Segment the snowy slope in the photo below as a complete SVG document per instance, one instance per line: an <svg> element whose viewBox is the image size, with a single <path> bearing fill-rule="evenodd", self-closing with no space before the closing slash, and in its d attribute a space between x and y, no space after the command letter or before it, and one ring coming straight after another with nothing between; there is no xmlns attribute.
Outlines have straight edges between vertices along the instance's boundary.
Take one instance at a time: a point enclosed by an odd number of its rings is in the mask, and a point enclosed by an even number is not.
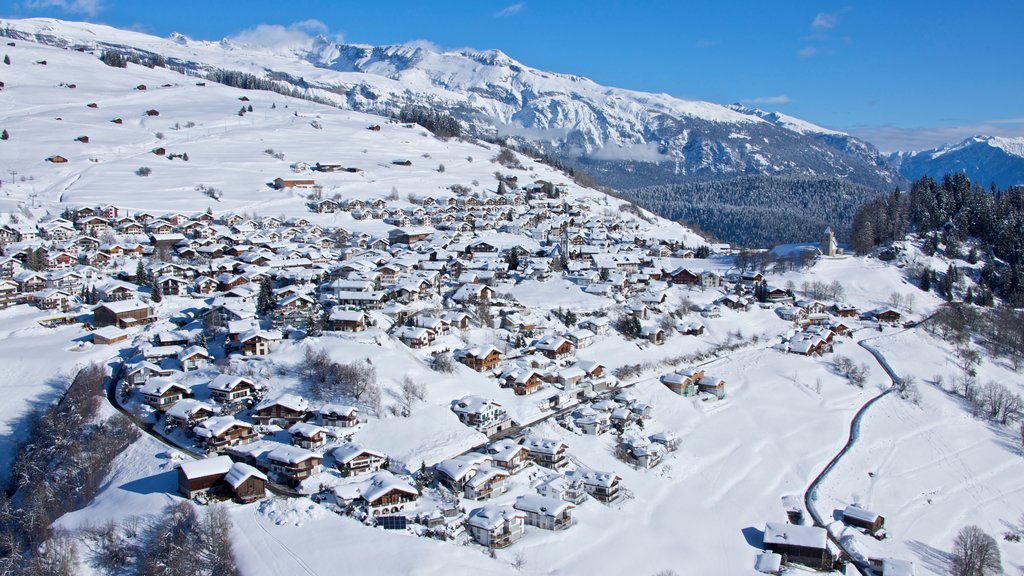
<svg viewBox="0 0 1024 576"><path fill-rule="evenodd" d="M852 137L786 116L704 102L602 86L579 76L542 71L525 66L497 50L436 52L420 46L369 46L331 43L322 37L300 45L269 49L228 40L217 42L194 41L179 34L163 39L91 24L36 19L5 21L0 33L11 37L32 38L51 44L164 56L168 63L201 74L213 69L240 71L278 80L282 87L296 88L309 97L323 98L347 108L385 114L397 112L403 105L418 104L446 110L463 121L474 133L493 137L495 133L530 143L569 163L584 163L608 184L625 188L654 183L727 178L745 174L774 174L841 177L882 188L898 179L883 163L874 147ZM644 164L644 169L622 170L636 162Z"/></svg>
<svg viewBox="0 0 1024 576"><path fill-rule="evenodd" d="M906 179L915 179L925 175L938 180L946 173L963 173L972 181L985 184L994 183L1000 188L1024 184L1024 137L1010 138L978 135L966 139L959 143L922 151L894 153L889 159Z"/></svg>

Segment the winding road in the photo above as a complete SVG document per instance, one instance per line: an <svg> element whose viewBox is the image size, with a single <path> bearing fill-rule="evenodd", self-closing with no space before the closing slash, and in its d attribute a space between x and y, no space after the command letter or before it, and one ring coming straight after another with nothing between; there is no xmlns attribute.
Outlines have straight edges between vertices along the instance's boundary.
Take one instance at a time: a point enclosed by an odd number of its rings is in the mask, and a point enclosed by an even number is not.
<svg viewBox="0 0 1024 576"><path fill-rule="evenodd" d="M828 475L848 452L852 449L860 435L860 427L862 418L866 413L877 401L899 389L901 380L881 353L876 349L867 344L866 339L858 341L858 345L869 352L888 375L891 381L890 386L880 393L867 401L855 414L850 424L847 442L818 475L813 480L804 494L804 504L815 525L826 529L829 538L853 564L858 571L864 576L873 576L874 574L865 561L851 552L831 531L813 506L818 488Z"/></svg>

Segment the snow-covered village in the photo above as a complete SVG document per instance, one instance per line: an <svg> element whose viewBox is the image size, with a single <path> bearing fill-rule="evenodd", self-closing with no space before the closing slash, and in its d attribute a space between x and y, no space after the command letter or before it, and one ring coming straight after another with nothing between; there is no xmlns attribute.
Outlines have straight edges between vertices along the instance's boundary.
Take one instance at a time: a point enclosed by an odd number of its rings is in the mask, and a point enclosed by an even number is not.
<svg viewBox="0 0 1024 576"><path fill-rule="evenodd" d="M320 88L245 87L226 71L263 78L263 64L322 83L328 72L240 45L151 36L87 22L0 20L0 170L0 477L0 565L4 574L748 574L979 575L1003 572L955 570L963 537L993 546L1006 574L1024 571L1024 447L1021 319L988 274L997 256L978 239L914 228L860 246L847 227L824 225L803 241L751 248L710 237L695 226L662 217L545 156L452 130L453 117L420 106L372 114L344 101L398 94L401 84L377 75L359 96ZM920 198L896 193L878 213ZM725 106L711 121L730 122Z"/></svg>

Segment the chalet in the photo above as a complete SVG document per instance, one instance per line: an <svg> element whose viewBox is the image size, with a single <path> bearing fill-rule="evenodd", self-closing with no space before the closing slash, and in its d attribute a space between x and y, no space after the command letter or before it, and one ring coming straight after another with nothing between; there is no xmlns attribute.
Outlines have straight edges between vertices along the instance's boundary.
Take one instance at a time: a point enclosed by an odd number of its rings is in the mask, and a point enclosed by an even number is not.
<svg viewBox="0 0 1024 576"><path fill-rule="evenodd" d="M102 303L93 309L93 325L99 327L113 325L123 328L149 323L155 320L149 305L141 301L133 299Z"/></svg>
<svg viewBox="0 0 1024 576"><path fill-rule="evenodd" d="M438 482L457 493L465 491L467 482L477 473L481 467L490 467L491 459L489 455L476 452L470 452L442 461L433 466Z"/></svg>
<svg viewBox="0 0 1024 576"><path fill-rule="evenodd" d="M641 337L648 340L651 344L658 345L664 344L665 338L664 330L657 326L647 325L641 327L640 336Z"/></svg>
<svg viewBox="0 0 1024 576"><path fill-rule="evenodd" d="M488 505L472 511L466 521L470 533L476 542L488 548L496 549L505 548L517 541L524 535L526 514L510 506Z"/></svg>
<svg viewBox="0 0 1024 576"><path fill-rule="evenodd" d="M570 341L561 337L549 337L539 341L535 344L535 348L547 357L553 360L560 360L569 357L572 353L573 349Z"/></svg>
<svg viewBox="0 0 1024 576"><path fill-rule="evenodd" d="M410 326L401 326L393 332L393 335L411 348L417 349L428 346L434 341L434 333L430 330L425 328Z"/></svg>
<svg viewBox="0 0 1024 576"><path fill-rule="evenodd" d="M537 495L525 495L518 497L514 505L516 510L526 513L525 524L547 530L563 530L569 528L574 523L570 512L576 506L564 500Z"/></svg>
<svg viewBox="0 0 1024 576"><path fill-rule="evenodd" d="M494 466L513 474L518 472L526 466L529 460L529 451L526 447L516 443L511 440L500 440L487 447L487 452L490 456Z"/></svg>
<svg viewBox="0 0 1024 576"><path fill-rule="evenodd" d="M555 475L537 486L537 492L542 496L563 500L577 505L587 500L588 496L586 491L582 483L578 478L572 479L562 475Z"/></svg>
<svg viewBox="0 0 1024 576"><path fill-rule="evenodd" d="M109 345L127 340L129 333L115 326L106 326L95 330L92 332L92 340L95 345Z"/></svg>
<svg viewBox="0 0 1024 576"><path fill-rule="evenodd" d="M206 420L214 415L214 410L212 406L203 402L193 399L183 399L176 402L165 414L165 430L176 427L190 433L194 426Z"/></svg>
<svg viewBox="0 0 1024 576"><path fill-rule="evenodd" d="M206 349L200 346L189 346L178 353L177 358L181 365L183 373L199 369L209 364L213 359Z"/></svg>
<svg viewBox="0 0 1024 576"><path fill-rule="evenodd" d="M250 424L237 420L232 416L215 416L205 420L193 428L193 434L202 440L208 450L221 451L227 447L250 443L258 437Z"/></svg>
<svg viewBox="0 0 1024 576"><path fill-rule="evenodd" d="M216 492L225 487L238 499L244 503L262 499L265 495L266 476L254 468L244 463L234 463L229 456L216 456L200 460L184 462L178 467L178 481L179 491L184 497L193 498L206 492Z"/></svg>
<svg viewBox="0 0 1024 576"><path fill-rule="evenodd" d="M349 477L376 472L387 466L388 458L382 453L364 448L358 444L348 443L333 449L331 454L335 462L335 466L343 477Z"/></svg>
<svg viewBox="0 0 1024 576"><path fill-rule="evenodd" d="M64 157L59 155L54 155L45 159L49 162L57 164L58 163L67 163L68 160Z"/></svg>
<svg viewBox="0 0 1024 576"><path fill-rule="evenodd" d="M697 390L697 384L704 376L704 370L695 368L684 368L672 373L664 375L659 380L672 391L679 395L688 396L692 396L696 394Z"/></svg>
<svg viewBox="0 0 1024 576"><path fill-rule="evenodd" d="M763 542L766 549L782 556L785 563L801 564L819 570L828 570L832 568L834 558L827 544L827 534L824 528L791 524L779 522L767 522L764 533Z"/></svg>
<svg viewBox="0 0 1024 576"><path fill-rule="evenodd" d="M864 529L871 534L875 534L882 530L884 526L885 518L877 514L854 505L849 505L843 511L843 522L849 525L859 527Z"/></svg>
<svg viewBox="0 0 1024 576"><path fill-rule="evenodd" d="M320 473L321 469L322 456L302 448L286 445L281 445L267 454L267 459L270 465L270 470L275 473L282 482L291 485L297 485L310 476Z"/></svg>
<svg viewBox="0 0 1024 576"><path fill-rule="evenodd" d="M297 187L302 188L307 188L315 186L316 184L315 180L307 179L285 179L278 177L273 182L273 188L280 190Z"/></svg>
<svg viewBox="0 0 1024 576"><path fill-rule="evenodd" d="M582 471L575 471L567 474L574 478L579 478L582 483L587 494L601 502L608 503L617 501L621 497L620 486L621 478L614 474L606 472L594 471L580 472Z"/></svg>
<svg viewBox="0 0 1024 576"><path fill-rule="evenodd" d="M567 450L568 446L562 441L530 436L521 441L523 445L527 450L529 459L538 465L547 468L555 470L559 470L568 465Z"/></svg>
<svg viewBox="0 0 1024 576"><path fill-rule="evenodd" d="M208 383L208 389L213 400L219 403L230 403L247 400L253 396L256 390L255 384L250 380L243 377L227 374L220 374Z"/></svg>
<svg viewBox="0 0 1024 576"><path fill-rule="evenodd" d="M406 482L399 479L389 472L381 470L365 481L343 484L335 487L334 492L336 500L340 503L360 505L370 516L395 515L405 509L407 504L414 502L419 496L419 492L412 486Z"/></svg>
<svg viewBox="0 0 1024 576"><path fill-rule="evenodd" d="M460 361L467 366L479 372L495 370L501 361L501 353L495 346L483 346L471 348L462 352Z"/></svg>
<svg viewBox="0 0 1024 576"><path fill-rule="evenodd" d="M725 380L716 376L708 375L703 375L696 384L698 392L713 394L715 396L719 399L725 398Z"/></svg>
<svg viewBox="0 0 1024 576"><path fill-rule="evenodd" d="M166 411L177 401L183 398L190 391L185 386L174 381L163 378L153 378L139 389L141 395L144 403L160 411Z"/></svg>
<svg viewBox="0 0 1024 576"><path fill-rule="evenodd" d="M513 423L507 413L501 405L495 401L472 395L468 395L452 402L451 408L456 414L462 423L472 427L489 436L512 427Z"/></svg>
<svg viewBox="0 0 1024 576"><path fill-rule="evenodd" d="M333 200L329 199L324 199L315 203L314 206L315 211L319 213L334 213L338 211L339 207L338 203Z"/></svg>
<svg viewBox="0 0 1024 576"><path fill-rule="evenodd" d="M252 417L255 422L263 425L276 424L286 428L293 424L306 421L308 414L308 402L304 398L291 394L285 394L275 399L266 401L256 407Z"/></svg>
<svg viewBox="0 0 1024 576"><path fill-rule="evenodd" d="M164 369L159 366L148 361L144 360L125 365L125 373L124 380L128 383L134 386L139 386L146 383L150 378L157 377L165 377L171 375L173 371Z"/></svg>
<svg viewBox="0 0 1024 576"><path fill-rule="evenodd" d="M359 422L358 413L358 409L354 407L336 404L323 405L319 411L320 419L323 426L340 427L355 427Z"/></svg>
<svg viewBox="0 0 1024 576"><path fill-rule="evenodd" d="M31 293L28 298L34 305L43 310L57 310L67 312L70 308L71 294L63 290L51 288L48 288Z"/></svg>
<svg viewBox="0 0 1024 576"><path fill-rule="evenodd" d="M281 333L276 330L261 330L258 329L245 332L239 335L238 340L238 349L243 356L264 355L270 352L271 344L281 341Z"/></svg>
<svg viewBox="0 0 1024 576"><path fill-rule="evenodd" d="M7 279L0 279L0 308L5 308L17 304L22 298L18 284L18 283L13 280Z"/></svg>
<svg viewBox="0 0 1024 576"><path fill-rule="evenodd" d="M488 463L475 468L474 472L468 475L464 484L463 493L464 497L475 500L489 499L507 492L507 481L510 475L507 471L493 466Z"/></svg>
<svg viewBox="0 0 1024 576"><path fill-rule="evenodd" d="M312 450L323 447L327 441L327 430L320 426L304 422L300 422L292 425L288 430L291 436L291 441L293 445Z"/></svg>
<svg viewBox="0 0 1024 576"><path fill-rule="evenodd" d="M897 311L890 308L880 308L873 311L872 315L878 322L882 323L895 324L899 322L901 318L901 314Z"/></svg>
<svg viewBox="0 0 1024 576"><path fill-rule="evenodd" d="M365 330L369 322L368 316L362 310L351 310L335 307L328 317L327 326L327 330L338 331L356 332Z"/></svg>

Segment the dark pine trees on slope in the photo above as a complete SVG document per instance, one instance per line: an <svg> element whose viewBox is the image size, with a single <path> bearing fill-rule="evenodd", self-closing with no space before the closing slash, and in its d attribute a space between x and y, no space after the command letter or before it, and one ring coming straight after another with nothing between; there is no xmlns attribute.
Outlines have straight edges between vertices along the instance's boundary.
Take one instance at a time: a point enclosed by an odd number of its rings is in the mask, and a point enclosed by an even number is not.
<svg viewBox="0 0 1024 576"><path fill-rule="evenodd" d="M985 261L980 277L982 284L1012 306L1024 306L1024 187L1015 187L1000 191L987 191L961 174L952 174L944 177L940 183L926 176L914 182L908 194L894 192L863 204L854 216L851 237L853 247L858 253L866 254L875 247L901 239L909 232L927 234L924 247L927 253L934 253L944 244L947 257L963 258L963 248L970 239L977 243L967 254L968 260Z"/></svg>

